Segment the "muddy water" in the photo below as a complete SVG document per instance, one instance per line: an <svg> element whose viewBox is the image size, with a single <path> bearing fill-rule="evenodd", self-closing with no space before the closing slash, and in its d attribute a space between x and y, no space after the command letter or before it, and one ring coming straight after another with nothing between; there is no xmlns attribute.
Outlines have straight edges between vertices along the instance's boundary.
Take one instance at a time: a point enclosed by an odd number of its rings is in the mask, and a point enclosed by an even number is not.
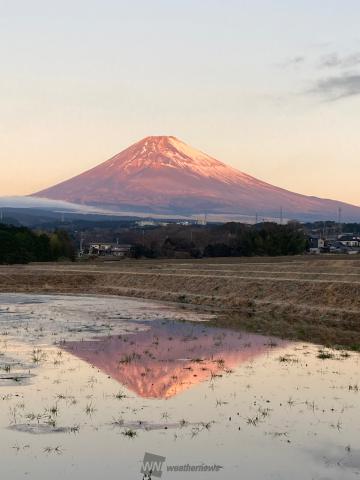
<svg viewBox="0 0 360 480"><path fill-rule="evenodd" d="M10 295L0 295L0 454L2 479L37 478L98 479L102 478L141 479L142 460L146 451L164 457L162 478L231 479L343 479L360 478L360 378L358 354L324 350L312 344L290 343L255 335L207 327L207 316L160 304L129 299L98 297ZM213 471L191 471L191 466L219 466ZM183 471L167 471L173 466L182 467Z"/></svg>

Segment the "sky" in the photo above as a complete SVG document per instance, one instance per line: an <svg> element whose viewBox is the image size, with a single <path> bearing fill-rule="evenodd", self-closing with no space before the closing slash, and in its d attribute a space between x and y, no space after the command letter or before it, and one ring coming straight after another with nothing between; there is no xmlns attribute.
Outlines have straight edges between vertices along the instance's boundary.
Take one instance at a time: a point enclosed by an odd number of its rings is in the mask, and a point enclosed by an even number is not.
<svg viewBox="0 0 360 480"><path fill-rule="evenodd" d="M0 0L0 196L29 194L69 178L104 161L147 135L173 135L218 159L260 179L296 192L341 200L360 205L360 137L359 133L360 85L360 2L353 0L216 0L9 0Z"/></svg>

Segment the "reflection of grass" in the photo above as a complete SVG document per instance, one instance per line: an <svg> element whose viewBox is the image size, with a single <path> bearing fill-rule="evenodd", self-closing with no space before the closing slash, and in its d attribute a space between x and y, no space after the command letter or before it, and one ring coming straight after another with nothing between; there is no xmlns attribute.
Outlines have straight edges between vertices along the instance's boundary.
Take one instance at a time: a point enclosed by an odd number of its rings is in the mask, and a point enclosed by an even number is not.
<svg viewBox="0 0 360 480"><path fill-rule="evenodd" d="M33 363L38 363L45 359L46 355L40 348L35 348L37 349L33 349L31 358L32 358Z"/></svg>
<svg viewBox="0 0 360 480"><path fill-rule="evenodd" d="M258 424L260 419L259 418L257 414L256 416L252 417L248 417L247 419L247 423L248 425L257 426Z"/></svg>
<svg viewBox="0 0 360 480"><path fill-rule="evenodd" d="M346 359L344 358L349 358L351 355L348 353L350 352L344 351L340 353L340 357Z"/></svg>
<svg viewBox="0 0 360 480"><path fill-rule="evenodd" d="M264 418L265 418L270 415L270 410L269 408L265 408L259 407L259 413L263 419Z"/></svg>
<svg viewBox="0 0 360 480"><path fill-rule="evenodd" d="M298 359L292 357L292 355L287 354L279 357L279 362L283 363L288 362L298 363Z"/></svg>
<svg viewBox="0 0 360 480"><path fill-rule="evenodd" d="M135 360L139 360L141 357L141 355L140 355L135 352L131 353L133 354L127 354L119 360L118 364L130 364L131 362Z"/></svg>
<svg viewBox="0 0 360 480"><path fill-rule="evenodd" d="M91 416L96 410L92 403L88 403L90 404L87 404L85 408L85 412L86 414Z"/></svg>
<svg viewBox="0 0 360 480"><path fill-rule="evenodd" d="M57 404L49 408L49 413L53 416L57 416L59 411L58 406Z"/></svg>
<svg viewBox="0 0 360 480"><path fill-rule="evenodd" d="M54 454L61 455L63 453L62 450L61 446L57 446L53 447L48 446L44 448L44 453L49 454Z"/></svg>
<svg viewBox="0 0 360 480"><path fill-rule="evenodd" d="M331 352L324 350L319 350L317 357L317 358L325 360L326 359L332 359L334 358L334 354Z"/></svg>
<svg viewBox="0 0 360 480"><path fill-rule="evenodd" d="M197 425L194 426L191 430L191 437L193 438L197 436L200 432L206 430L210 430L211 427L214 422L213 421L211 422L201 422Z"/></svg>
<svg viewBox="0 0 360 480"><path fill-rule="evenodd" d="M215 359L216 365L217 363L218 368L223 369L225 365L225 363L224 359L220 358L216 360Z"/></svg>
<svg viewBox="0 0 360 480"><path fill-rule="evenodd" d="M195 358L191 359L191 362L196 363L200 363L204 361L204 359L200 358Z"/></svg>
<svg viewBox="0 0 360 480"><path fill-rule="evenodd" d="M118 418L114 418L112 424L112 425L117 426L118 426L122 427L124 424L124 420L120 417Z"/></svg>
<svg viewBox="0 0 360 480"><path fill-rule="evenodd" d="M339 419L338 422L335 424L333 424L329 425L333 428L338 430L339 431L343 430L342 429L342 423Z"/></svg>
<svg viewBox="0 0 360 480"><path fill-rule="evenodd" d="M127 397L126 394L122 393L124 392L119 391L118 393L114 395L114 399L115 398L119 400L121 400Z"/></svg>
<svg viewBox="0 0 360 480"><path fill-rule="evenodd" d="M291 407L294 406L295 402L292 398L293 397L289 397L288 402L287 400L287 404Z"/></svg>

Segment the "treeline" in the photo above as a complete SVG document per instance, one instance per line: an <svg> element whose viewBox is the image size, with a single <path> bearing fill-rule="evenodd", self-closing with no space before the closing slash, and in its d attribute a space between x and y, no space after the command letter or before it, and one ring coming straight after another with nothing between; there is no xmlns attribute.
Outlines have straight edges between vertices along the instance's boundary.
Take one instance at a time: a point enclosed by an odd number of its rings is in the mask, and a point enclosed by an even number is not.
<svg viewBox="0 0 360 480"><path fill-rule="evenodd" d="M18 227L0 224L0 264L8 264L51 261L55 261L63 258L73 260L75 257L75 251L67 233L63 231L59 230L52 233L36 233L25 227Z"/></svg>
<svg viewBox="0 0 360 480"><path fill-rule="evenodd" d="M136 243L134 253L137 258L143 256L151 258L166 257L166 258L187 257L195 258L204 257L256 256L277 256L303 254L307 245L307 238L303 229L298 223L294 222L284 225L280 225L273 223L264 223L250 226L245 224L232 222L223 225L209 226L195 230L191 230L192 227L184 227L179 230L168 230L169 236L163 237L164 232L157 229L148 233L141 243Z"/></svg>
<svg viewBox="0 0 360 480"><path fill-rule="evenodd" d="M280 225L273 223L267 223L236 231L227 243L221 243L209 244L204 251L204 256L208 257L225 256L273 256L294 255L304 253L307 245L307 239L301 227L296 224Z"/></svg>

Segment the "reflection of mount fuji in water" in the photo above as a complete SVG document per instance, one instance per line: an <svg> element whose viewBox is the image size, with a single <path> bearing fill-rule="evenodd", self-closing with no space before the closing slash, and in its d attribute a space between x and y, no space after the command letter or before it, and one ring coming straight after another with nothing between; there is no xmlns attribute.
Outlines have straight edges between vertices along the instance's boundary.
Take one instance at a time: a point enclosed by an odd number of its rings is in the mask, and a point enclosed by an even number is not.
<svg viewBox="0 0 360 480"><path fill-rule="evenodd" d="M172 321L153 321L148 323L149 329L132 334L106 337L101 339L77 342L68 342L62 347L74 355L98 368L140 396L148 398L169 398L176 395L189 388L216 375L221 375L234 368L243 362L248 361L265 353L269 348L269 339L263 336L240 333L222 329L208 327L201 323L195 324Z"/></svg>

